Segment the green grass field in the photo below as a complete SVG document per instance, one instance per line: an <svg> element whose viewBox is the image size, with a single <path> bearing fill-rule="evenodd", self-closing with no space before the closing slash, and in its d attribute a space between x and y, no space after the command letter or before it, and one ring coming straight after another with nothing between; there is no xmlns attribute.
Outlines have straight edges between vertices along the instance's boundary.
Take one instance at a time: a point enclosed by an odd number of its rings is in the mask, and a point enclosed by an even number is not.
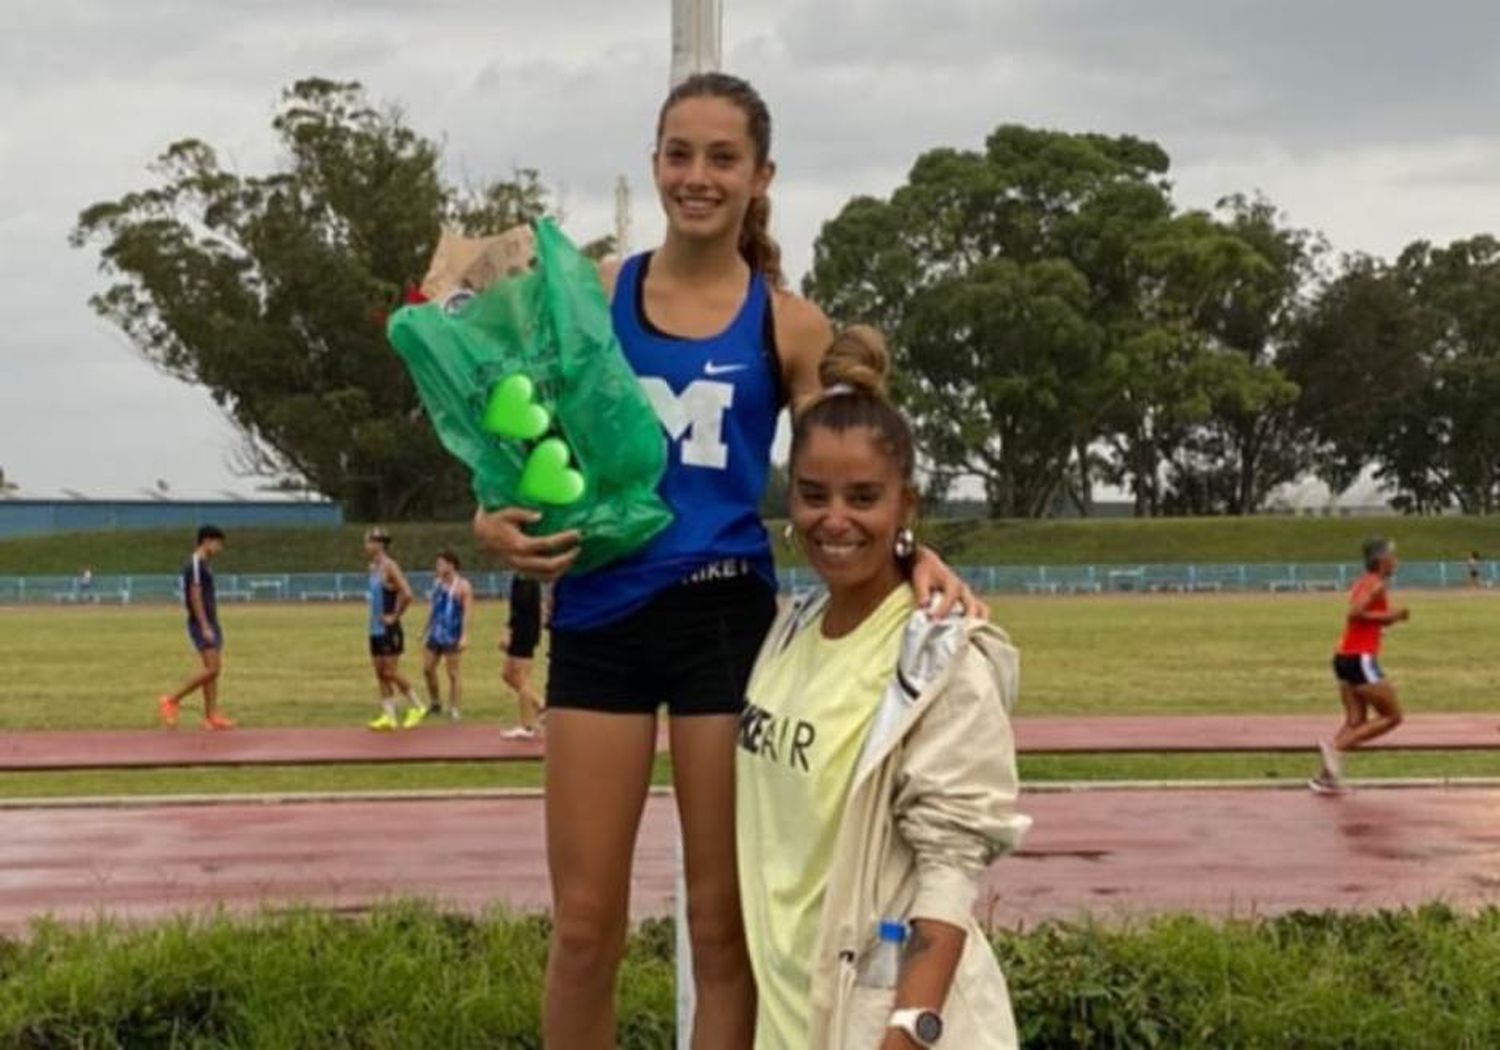
<svg viewBox="0 0 1500 1050"><path fill-rule="evenodd" d="M1341 595L1060 596L997 598L992 617L1009 631L1023 653L1022 714L1333 713L1337 708L1327 665L1341 620ZM148 727L154 723L154 698L182 678L193 665L180 610L168 607L9 608L0 609L0 727L11 729ZM367 655L362 605L228 605L221 613L227 639L222 695L229 710L247 726L356 725L374 711L374 686ZM1397 599L1413 606L1413 620L1389 632L1384 661L1412 711L1500 711L1500 660L1491 657L1500 627L1500 593L1455 591L1408 593ZM488 723L510 719L514 701L499 679L505 604L480 602L466 659L465 717ZM419 679L420 659L411 652L401 665L408 675ZM409 616L408 637L418 636L424 612ZM545 647L536 662L536 680L545 681Z"/></svg>
<svg viewBox="0 0 1500 1050"><path fill-rule="evenodd" d="M1024 654L1021 714L1234 714L1338 713L1327 666L1342 606L1338 595L1123 595L1092 597L1005 597L997 600L993 618L1009 630ZM192 666L179 611L164 607L106 608L0 608L0 729L148 728L154 725L154 699ZM231 605L222 612L228 643L222 693L228 710L246 726L359 725L374 711L374 688L365 647L361 605ZM151 770L98 773L0 773L0 797L260 791L326 791L536 786L541 778L535 764L429 763L406 766ZM1390 633L1384 661L1412 711L1500 711L1500 661L1487 658L1500 625L1500 593L1409 592L1413 620ZM1025 756L1021 772L1030 780L1087 779L1276 778L1305 776L1308 762L1302 755ZM495 726L514 719L514 700L500 680L497 642L505 623L504 603L481 602L467 659L465 718ZM1469 754L1387 754L1362 757L1352 771L1361 776L1500 776L1500 751ZM539 685L545 681L545 650L535 666ZM420 664L411 656L402 665L414 675ZM667 783L669 766L662 761L657 782Z"/></svg>
<svg viewBox="0 0 1500 1050"><path fill-rule="evenodd" d="M1134 520L929 522L923 533L952 563L981 565L1290 562L1353 562L1362 539L1375 532L1398 536L1404 557L1416 560L1461 560L1474 548L1492 558L1500 548L1500 516L1325 518L1262 517ZM190 529L131 532L65 534L0 540L0 574L74 574L87 565L97 573L161 573L177 571L191 546ZM219 567L226 572L311 572L360 571L365 564L360 542L363 526L349 525L338 528L232 530ZM392 528L395 555L413 566L425 566L442 547L452 547L469 566L489 564L475 547L469 522L396 524ZM795 560L777 544L777 558Z"/></svg>

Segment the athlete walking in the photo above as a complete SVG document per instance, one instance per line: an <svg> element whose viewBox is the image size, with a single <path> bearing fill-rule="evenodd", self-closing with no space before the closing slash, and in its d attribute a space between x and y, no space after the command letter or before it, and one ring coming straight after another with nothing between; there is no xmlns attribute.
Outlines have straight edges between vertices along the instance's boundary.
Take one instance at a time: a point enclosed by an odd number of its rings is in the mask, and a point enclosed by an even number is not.
<svg viewBox="0 0 1500 1050"><path fill-rule="evenodd" d="M209 730L228 730L236 724L218 708L218 681L222 671L223 633L218 621L215 582L209 563L224 548L225 532L213 525L204 525L197 531L195 549L182 571L183 598L187 614L187 631L190 643L200 659L201 670L189 677L175 693L162 695L158 702L159 717L167 727L177 727L180 717L180 702L193 692L201 689L204 700L203 728Z"/></svg>
<svg viewBox="0 0 1500 1050"><path fill-rule="evenodd" d="M1349 593L1345 628L1333 659L1333 668L1345 714L1345 723L1333 738L1318 741L1323 767L1308 786L1320 793L1342 792L1342 754L1356 749L1400 726L1403 715L1394 685L1387 679L1378 662L1384 628L1410 619L1409 609L1389 607L1389 582L1398 565L1395 543L1380 536L1366 541L1363 550L1366 571L1352 586Z"/></svg>
<svg viewBox="0 0 1500 1050"><path fill-rule="evenodd" d="M461 659L468 642L468 628L472 618L473 590L471 583L459 574L460 561L450 549L438 553L435 566L436 576L430 598L429 616L426 628L423 669L429 705L428 715L441 715L442 707L437 670L440 661L445 664L449 685L448 713L451 720L460 721L462 689Z"/></svg>

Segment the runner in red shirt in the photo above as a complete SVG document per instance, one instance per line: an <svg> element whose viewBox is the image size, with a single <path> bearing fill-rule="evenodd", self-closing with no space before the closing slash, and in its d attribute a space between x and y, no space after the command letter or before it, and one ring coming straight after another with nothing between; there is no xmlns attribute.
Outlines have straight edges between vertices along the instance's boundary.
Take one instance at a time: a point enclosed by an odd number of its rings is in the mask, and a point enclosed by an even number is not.
<svg viewBox="0 0 1500 1050"><path fill-rule="evenodd" d="M1342 790L1342 752L1353 750L1399 726L1403 716L1395 689L1377 663L1384 628L1409 619L1409 609L1389 607L1388 582L1398 565L1394 542L1383 538L1372 538L1363 545L1366 572L1350 587L1346 625L1332 663L1345 713L1345 724L1332 739L1319 740L1323 768L1309 786L1320 793L1336 793Z"/></svg>

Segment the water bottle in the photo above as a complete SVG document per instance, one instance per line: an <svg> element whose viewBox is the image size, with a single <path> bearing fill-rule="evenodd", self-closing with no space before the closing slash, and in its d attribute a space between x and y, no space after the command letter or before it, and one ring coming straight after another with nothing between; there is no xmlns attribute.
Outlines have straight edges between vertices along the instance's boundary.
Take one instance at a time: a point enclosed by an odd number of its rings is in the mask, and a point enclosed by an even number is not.
<svg viewBox="0 0 1500 1050"><path fill-rule="evenodd" d="M905 923L886 920L879 923L879 938L876 946L864 962L857 976L856 985L869 988L893 989L897 986L901 951L907 932Z"/></svg>

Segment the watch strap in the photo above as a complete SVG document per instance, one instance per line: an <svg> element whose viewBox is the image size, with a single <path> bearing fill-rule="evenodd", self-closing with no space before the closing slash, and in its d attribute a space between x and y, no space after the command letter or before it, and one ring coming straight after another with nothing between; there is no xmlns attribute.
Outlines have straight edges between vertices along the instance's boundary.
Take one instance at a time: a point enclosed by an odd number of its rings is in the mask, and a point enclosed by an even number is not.
<svg viewBox="0 0 1500 1050"><path fill-rule="evenodd" d="M887 1023L887 1028L896 1028L906 1033L915 1042L920 1046L926 1048L934 1047L936 1044L923 1039L918 1030L918 1019L925 1014L931 1014L940 1017L937 1011L914 1007L894 1009Z"/></svg>

